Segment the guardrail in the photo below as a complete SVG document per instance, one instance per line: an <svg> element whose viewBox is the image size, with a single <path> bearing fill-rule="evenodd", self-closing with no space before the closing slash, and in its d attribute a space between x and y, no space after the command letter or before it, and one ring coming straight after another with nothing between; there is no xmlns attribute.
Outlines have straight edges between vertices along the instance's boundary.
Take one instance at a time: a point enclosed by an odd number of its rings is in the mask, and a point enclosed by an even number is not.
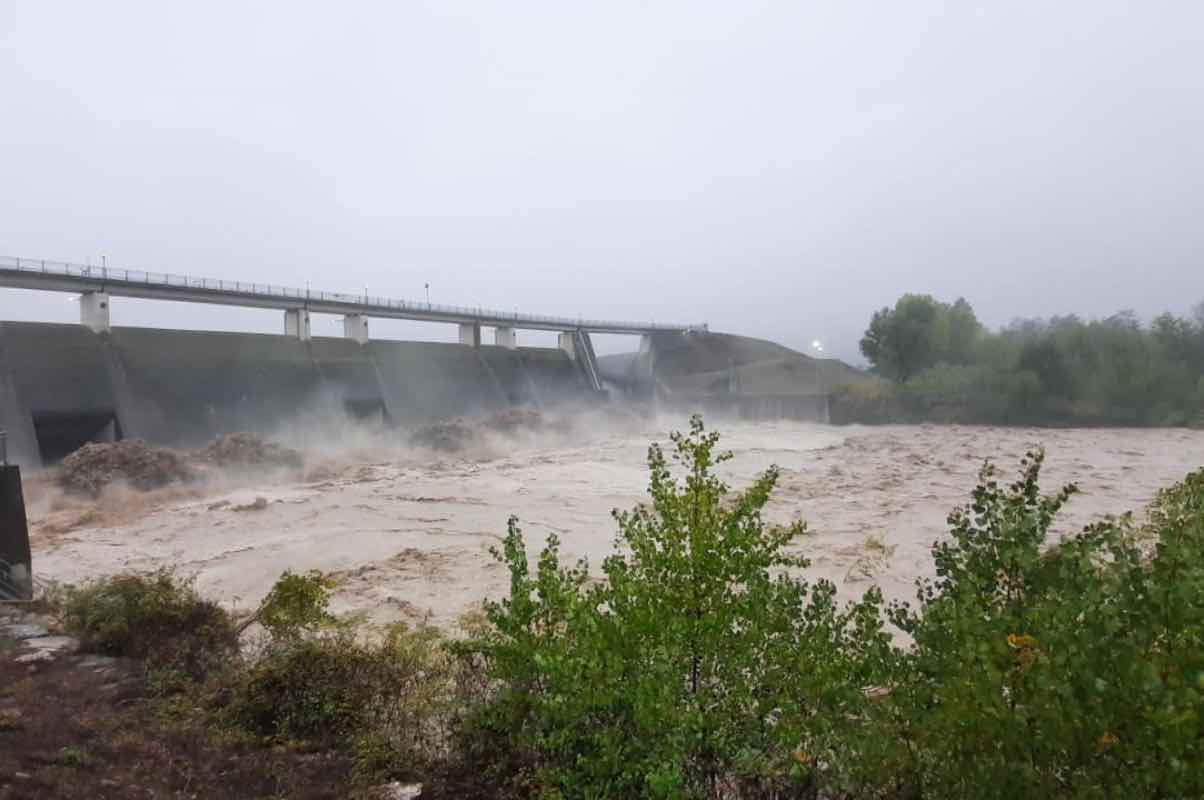
<svg viewBox="0 0 1204 800"><path fill-rule="evenodd" d="M0 273L6 270L100 282L114 286L153 287L166 289L197 290L221 294L295 300L299 309L310 304L334 304L360 306L369 311L374 308L414 314L416 318L444 315L449 316L513 322L517 326L526 323L574 328L643 331L671 331L706 330L706 324L688 325L591 319L525 314L482 308L435 304L366 295L356 295L282 286L264 283L196 277L167 273L78 264L67 262L0 256Z"/></svg>

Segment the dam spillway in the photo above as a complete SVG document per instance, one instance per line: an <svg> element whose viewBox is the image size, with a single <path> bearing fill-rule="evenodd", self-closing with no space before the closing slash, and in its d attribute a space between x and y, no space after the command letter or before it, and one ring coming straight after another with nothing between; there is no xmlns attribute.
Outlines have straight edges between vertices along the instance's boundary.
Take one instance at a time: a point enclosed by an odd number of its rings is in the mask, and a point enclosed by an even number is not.
<svg viewBox="0 0 1204 800"><path fill-rule="evenodd" d="M0 321L0 427L8 431L9 459L29 468L56 461L87 441L137 437L165 445L197 446L222 433L245 430L265 432L308 414L331 412L357 418L379 418L399 425L443 417L487 413L517 405L588 401L597 397L579 361L560 349L374 340L362 343L346 338L299 338L274 335L116 327L98 334L81 325Z"/></svg>

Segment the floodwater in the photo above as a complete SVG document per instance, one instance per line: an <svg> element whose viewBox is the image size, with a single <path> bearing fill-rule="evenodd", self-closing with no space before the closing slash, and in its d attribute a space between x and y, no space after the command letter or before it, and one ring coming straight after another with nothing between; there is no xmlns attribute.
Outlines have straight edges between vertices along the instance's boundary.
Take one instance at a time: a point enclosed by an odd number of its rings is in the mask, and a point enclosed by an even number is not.
<svg viewBox="0 0 1204 800"><path fill-rule="evenodd" d="M334 610L362 612L375 622L427 619L447 626L486 597L500 597L507 589L507 573L488 552L504 536L509 515L519 516L532 556L548 534L558 535L566 561L586 556L595 568L612 549L616 528L610 512L645 500L647 444L685 426L685 419L661 419L610 431L599 429L571 440L501 443L470 458L365 446L333 456L326 445L323 468L306 482L282 482L267 476L240 479L240 485L113 496L87 508L78 501L32 502L34 570L39 579L72 582L117 572L169 566L195 578L199 591L237 610L255 606L283 570L321 569L339 578ZM1204 430L1051 430L940 426L834 427L802 423L725 421L716 425L735 457L720 470L734 487L744 486L772 463L781 467L781 479L765 516L772 521L806 520L811 531L793 546L812 561L809 574L834 580L844 597L854 597L876 583L888 598L912 598L916 577L932 574L929 546L945 533L948 511L967 499L984 458L997 462L1005 478L1013 475L1025 451L1041 444L1048 450L1043 485L1050 492L1069 480L1081 486L1056 525L1063 534L1107 514L1141 509L1158 490L1204 464Z"/></svg>

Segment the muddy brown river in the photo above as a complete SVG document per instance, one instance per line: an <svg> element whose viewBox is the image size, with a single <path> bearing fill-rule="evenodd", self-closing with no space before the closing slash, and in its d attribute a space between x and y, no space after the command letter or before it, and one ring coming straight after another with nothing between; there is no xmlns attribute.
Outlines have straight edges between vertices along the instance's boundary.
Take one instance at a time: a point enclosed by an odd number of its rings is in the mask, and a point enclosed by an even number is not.
<svg viewBox="0 0 1204 800"><path fill-rule="evenodd" d="M560 536L566 560L586 556L595 567L611 550L616 529L609 512L645 499L647 444L686 424L684 419L662 419L619 431L596 431L573 440L506 442L466 457L382 448L366 436L333 452L330 444L311 443L311 456L324 462L305 482L284 482L267 475L200 489L172 489L146 494L119 491L94 503L47 495L31 500L35 573L39 579L72 582L121 571L169 566L194 577L203 593L237 609L255 605L283 570L321 569L339 578L335 610L362 612L375 622L428 619L446 626L481 600L506 591L507 575L488 553L504 534L508 515L520 516L532 553L550 532ZM780 465L783 474L766 516L776 522L805 519L811 532L793 546L812 560L810 574L831 578L848 598L877 583L888 598L911 598L915 577L931 574L930 544L945 533L948 510L967 498L983 459L994 459L1009 477L1026 450L1041 444L1048 450L1043 483L1048 492L1071 480L1081 486L1057 524L1059 532L1071 531L1106 514L1140 509L1157 490L1204 464L1204 430L1051 430L937 426L837 427L787 422L716 424L735 456L721 471L736 488L772 464Z"/></svg>

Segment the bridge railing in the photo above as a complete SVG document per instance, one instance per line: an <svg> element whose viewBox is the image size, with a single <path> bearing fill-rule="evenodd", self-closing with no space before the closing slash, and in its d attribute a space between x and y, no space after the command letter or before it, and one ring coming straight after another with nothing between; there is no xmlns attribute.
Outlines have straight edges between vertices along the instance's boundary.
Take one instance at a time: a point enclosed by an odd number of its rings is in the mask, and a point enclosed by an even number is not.
<svg viewBox="0 0 1204 800"><path fill-rule="evenodd" d="M118 284L199 290L236 295L250 295L297 300L299 308L309 302L325 302L363 306L367 312L373 307L429 315L444 315L553 325L587 328L678 331L692 329L706 330L706 325L679 325L591 319L525 314L485 308L435 304L374 296L296 288L264 283L186 276L177 274L89 265L57 261L0 256L0 269L101 281Z"/></svg>

